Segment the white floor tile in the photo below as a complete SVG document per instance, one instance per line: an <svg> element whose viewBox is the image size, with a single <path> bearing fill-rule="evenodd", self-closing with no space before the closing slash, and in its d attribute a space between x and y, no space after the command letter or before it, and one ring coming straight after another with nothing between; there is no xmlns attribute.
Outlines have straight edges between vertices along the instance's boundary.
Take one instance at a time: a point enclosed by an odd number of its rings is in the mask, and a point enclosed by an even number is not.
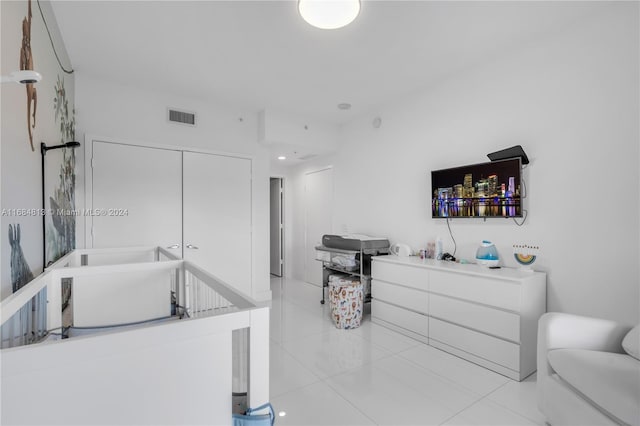
<svg viewBox="0 0 640 426"><path fill-rule="evenodd" d="M372 344L350 330L339 330L334 328L327 332L295 340L285 340L282 345L293 357L315 374L324 378L370 363L374 360L390 355L389 352Z"/></svg>
<svg viewBox="0 0 640 426"><path fill-rule="evenodd" d="M322 292L321 287L301 281L284 278L272 278L271 283L272 293L272 297L298 304L307 307L314 307L319 308L328 307L328 302L323 306L320 302L322 298ZM276 289L274 292L274 286Z"/></svg>
<svg viewBox="0 0 640 426"><path fill-rule="evenodd" d="M409 386L404 382L393 375L372 365L368 365L340 375L334 376L325 382L379 425L437 425L454 415L456 411L428 396L429 392L424 393L417 389L421 386Z"/></svg>
<svg viewBox="0 0 640 426"><path fill-rule="evenodd" d="M459 384L468 389L482 396L486 395L508 382L510 379L489 370L440 350L427 345L420 345L398 354L408 360L449 380Z"/></svg>
<svg viewBox="0 0 640 426"><path fill-rule="evenodd" d="M499 405L485 399L483 399L444 423L445 426L535 426L535 423Z"/></svg>
<svg viewBox="0 0 640 426"><path fill-rule="evenodd" d="M423 396L457 412L473 404L479 397L471 391L440 376L428 370L424 369L413 364L398 356L392 356L380 360L374 361L373 368L385 372L401 382L409 390Z"/></svg>
<svg viewBox="0 0 640 426"><path fill-rule="evenodd" d="M334 425L374 425L374 422L323 382L319 382L271 399L277 416L276 421L276 425L293 425L297 426L312 425L321 425L325 426ZM278 416L279 412L286 412L285 416Z"/></svg>
<svg viewBox="0 0 640 426"><path fill-rule="evenodd" d="M544 425L546 420L544 416L539 410L537 406L536 391L536 376L535 374L520 382L511 381L490 394L487 398L494 402L519 414L540 425Z"/></svg>
<svg viewBox="0 0 640 426"><path fill-rule="evenodd" d="M319 381L321 379L297 361L277 344L273 343L270 346L270 396L272 398Z"/></svg>
<svg viewBox="0 0 640 426"><path fill-rule="evenodd" d="M441 423L475 402L477 397L469 391L444 379L437 375L422 369L397 356L391 356L374 362L370 365L329 378L326 382L378 424L400 425L405 424L411 425L416 424L425 425Z"/></svg>
<svg viewBox="0 0 640 426"><path fill-rule="evenodd" d="M326 322L318 315L313 315L303 308L290 302L285 301L280 303L280 309L273 308L270 312L270 336L273 341L280 343L294 339L317 334L328 330L328 313Z"/></svg>
<svg viewBox="0 0 640 426"><path fill-rule="evenodd" d="M358 334L365 339L393 353L397 353L419 345L422 343L400 334L370 321L370 317L365 317L360 327L352 331Z"/></svg>

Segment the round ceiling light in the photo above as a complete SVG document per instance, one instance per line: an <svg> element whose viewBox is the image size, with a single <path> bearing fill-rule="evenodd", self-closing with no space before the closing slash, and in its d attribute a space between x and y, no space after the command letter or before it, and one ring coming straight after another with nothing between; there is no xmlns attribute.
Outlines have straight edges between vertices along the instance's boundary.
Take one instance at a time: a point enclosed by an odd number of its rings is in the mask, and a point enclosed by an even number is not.
<svg viewBox="0 0 640 426"><path fill-rule="evenodd" d="M286 160L286 156L278 156L278 160Z"/></svg>
<svg viewBox="0 0 640 426"><path fill-rule="evenodd" d="M300 14L306 22L315 27L322 29L335 29L343 27L351 23L358 16L361 6L360 0L298 0L298 10Z"/></svg>

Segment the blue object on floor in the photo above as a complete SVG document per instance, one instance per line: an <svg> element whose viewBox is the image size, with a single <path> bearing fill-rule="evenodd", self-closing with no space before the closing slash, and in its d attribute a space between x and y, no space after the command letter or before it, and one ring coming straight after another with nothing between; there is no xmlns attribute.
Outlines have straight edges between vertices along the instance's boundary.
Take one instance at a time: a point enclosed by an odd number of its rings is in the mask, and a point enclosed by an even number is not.
<svg viewBox="0 0 640 426"><path fill-rule="evenodd" d="M255 408L248 408L245 414L233 414L232 417L233 421L232 426L273 426L275 422L275 413L271 403L267 403ZM269 409L269 414L254 415L253 413L267 408Z"/></svg>

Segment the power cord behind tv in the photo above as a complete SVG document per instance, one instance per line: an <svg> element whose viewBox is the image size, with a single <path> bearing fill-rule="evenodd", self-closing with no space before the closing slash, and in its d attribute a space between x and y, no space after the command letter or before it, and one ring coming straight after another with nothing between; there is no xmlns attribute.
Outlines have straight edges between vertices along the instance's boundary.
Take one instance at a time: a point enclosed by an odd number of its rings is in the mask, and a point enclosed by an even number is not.
<svg viewBox="0 0 640 426"><path fill-rule="evenodd" d="M522 222L518 222L514 216L513 220L515 224L516 223L519 226L523 226L524 222L525 223L528 213L528 211L523 209L523 218Z"/></svg>
<svg viewBox="0 0 640 426"><path fill-rule="evenodd" d="M454 258L457 250L457 244L452 232L449 221L451 219L448 217L447 216L446 221L450 235L451 238L454 244L454 249L452 258L453 256Z"/></svg>

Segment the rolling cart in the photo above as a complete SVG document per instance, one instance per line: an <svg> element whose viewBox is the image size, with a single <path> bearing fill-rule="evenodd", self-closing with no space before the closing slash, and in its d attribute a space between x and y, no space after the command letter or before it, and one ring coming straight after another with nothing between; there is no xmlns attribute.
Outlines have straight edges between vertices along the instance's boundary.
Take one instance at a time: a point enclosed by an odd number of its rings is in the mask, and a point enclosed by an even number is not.
<svg viewBox="0 0 640 426"><path fill-rule="evenodd" d="M325 304L325 290L328 286L330 275L340 273L359 278L364 288L366 302L371 301L371 255L389 254L389 239L378 238L362 235L348 235L344 236L332 235L324 235L322 240L323 245L315 247L316 251L316 260L321 261L323 265L322 294L321 304Z"/></svg>

